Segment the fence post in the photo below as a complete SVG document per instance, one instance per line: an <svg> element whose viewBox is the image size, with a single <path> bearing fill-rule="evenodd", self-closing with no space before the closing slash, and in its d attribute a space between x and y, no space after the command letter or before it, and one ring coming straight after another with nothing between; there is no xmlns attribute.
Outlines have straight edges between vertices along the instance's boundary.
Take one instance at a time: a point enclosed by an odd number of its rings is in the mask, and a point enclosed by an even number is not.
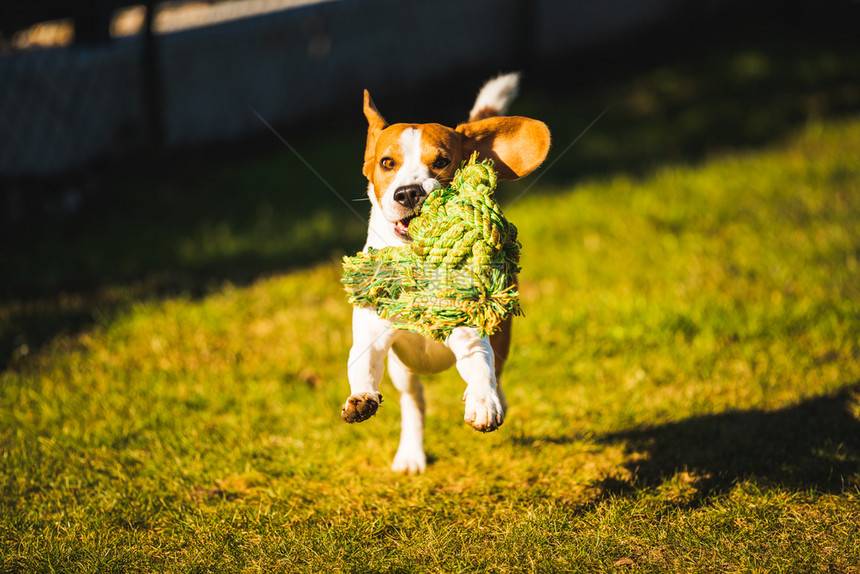
<svg viewBox="0 0 860 574"><path fill-rule="evenodd" d="M163 106L162 85L158 61L154 30L154 23L156 4L156 0L145 0L145 17L143 33L144 41L142 64L143 112L145 137L148 149L153 156L157 156L163 151L164 145Z"/></svg>

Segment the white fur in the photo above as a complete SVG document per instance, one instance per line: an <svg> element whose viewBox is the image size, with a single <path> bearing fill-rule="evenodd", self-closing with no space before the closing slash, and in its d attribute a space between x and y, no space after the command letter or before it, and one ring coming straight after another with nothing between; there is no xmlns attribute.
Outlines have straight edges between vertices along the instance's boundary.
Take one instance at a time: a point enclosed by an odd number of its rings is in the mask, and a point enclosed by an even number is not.
<svg viewBox="0 0 860 574"><path fill-rule="evenodd" d="M482 109L491 108L497 110L498 115L504 115L512 102L517 97L520 76L519 73L508 73L510 74L501 75L488 81L482 88L477 97L469 116L471 121Z"/></svg>
<svg viewBox="0 0 860 574"><path fill-rule="evenodd" d="M439 181L433 178L429 178L422 182L422 186L425 192L429 194L436 190L441 189L441 185Z"/></svg>
<svg viewBox="0 0 860 574"><path fill-rule="evenodd" d="M386 192L386 196L393 193L393 191L399 187L412 184L421 183L425 180L430 178L430 174L427 166L422 163L421 158L422 149L421 144L422 133L420 129L413 128L409 128L404 130L399 139L403 158L402 164L398 169L395 177L390 187Z"/></svg>
<svg viewBox="0 0 860 574"><path fill-rule="evenodd" d="M365 252L370 246L379 249L390 246L397 246L405 244L402 238L395 232L393 223L398 219L391 221L385 216L382 209L377 202L375 192L371 183L368 188L368 195L371 201L371 210L367 240L364 248Z"/></svg>
<svg viewBox="0 0 860 574"><path fill-rule="evenodd" d="M401 394L400 402L402 419L400 443L392 465L394 471L412 474L423 472L426 467L426 458L423 448L423 438L425 411L425 405L422 386L419 377L403 364L394 351L388 351L388 367L389 375L394 385Z"/></svg>

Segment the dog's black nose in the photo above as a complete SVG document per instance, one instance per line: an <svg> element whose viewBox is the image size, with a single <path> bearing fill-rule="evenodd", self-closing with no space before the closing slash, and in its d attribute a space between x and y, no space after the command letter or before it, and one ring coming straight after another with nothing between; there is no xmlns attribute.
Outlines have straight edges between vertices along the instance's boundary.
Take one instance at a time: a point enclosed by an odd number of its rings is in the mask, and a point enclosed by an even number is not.
<svg viewBox="0 0 860 574"><path fill-rule="evenodd" d="M409 208L415 208L419 206L426 197L427 194L421 185L415 184L398 187L393 194L393 199L398 203Z"/></svg>

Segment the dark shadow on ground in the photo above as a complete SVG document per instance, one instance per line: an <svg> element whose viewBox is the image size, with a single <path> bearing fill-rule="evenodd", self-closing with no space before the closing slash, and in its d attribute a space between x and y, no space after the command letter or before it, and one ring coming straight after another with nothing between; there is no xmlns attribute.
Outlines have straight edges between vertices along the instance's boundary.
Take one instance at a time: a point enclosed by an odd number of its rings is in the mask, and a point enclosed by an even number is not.
<svg viewBox="0 0 860 574"><path fill-rule="evenodd" d="M632 459L626 466L634 478L632 482L613 480L598 485L604 496L657 487L682 472L693 481L686 487L694 489L690 504L700 504L713 495L728 491L739 481L751 479L761 486L776 485L797 490L813 489L819 492L838 493L860 487L860 421L855 414L860 406L860 383L855 383L835 393L810 399L793 406L773 411L749 410L701 416L660 426L613 433L597 438L598 443L623 446Z"/></svg>
<svg viewBox="0 0 860 574"><path fill-rule="evenodd" d="M71 190L83 194L83 208L72 216L58 215L6 226L0 234L0 370L14 357L36 349L60 333L74 333L123 310L131 301L180 294L203 296L225 282L244 285L261 276L291 269L359 249L366 233L363 217L369 212L361 169L365 127L358 93L353 107L280 132L303 157L297 157L272 134L264 142L244 142L226 149L197 151L165 160L148 168L87 174L45 195L61 213ZM675 29L632 38L526 67L522 97L510 112L542 119L551 127L555 144L542 171L499 189L503 204L528 188L532 194L568 190L584 178L647 174L662 165L695 162L720 151L760 146L782 138L810 120L833 119L860 110L860 47L852 37L839 32L838 15L826 14L821 22L769 20L769 27L741 26L739 21L714 23L714 36ZM444 98L436 90L382 95L375 100L388 121L437 121L451 125L462 121L481 82L491 71L470 72L444 85ZM572 147L568 147L607 106L609 111ZM41 195L14 189L24 203ZM307 168L305 159L323 179Z"/></svg>

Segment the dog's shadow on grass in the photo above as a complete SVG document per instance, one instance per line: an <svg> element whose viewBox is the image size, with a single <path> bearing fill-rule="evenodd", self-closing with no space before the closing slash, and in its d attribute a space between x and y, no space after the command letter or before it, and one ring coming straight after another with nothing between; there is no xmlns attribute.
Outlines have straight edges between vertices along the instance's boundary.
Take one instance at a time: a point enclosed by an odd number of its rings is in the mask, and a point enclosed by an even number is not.
<svg viewBox="0 0 860 574"><path fill-rule="evenodd" d="M597 443L622 445L630 457L625 465L633 477L632 483L613 479L596 484L605 496L640 489L658 488L680 475L687 481L686 488L694 490L688 500L692 504L701 503L712 495L727 491L740 481L752 479L760 486L777 485L798 490L813 489L821 492L836 493L860 486L860 420L857 415L860 410L860 380L834 393L809 399L793 406L774 411L750 410L700 416L659 426L612 433L597 438Z"/></svg>
<svg viewBox="0 0 860 574"><path fill-rule="evenodd" d="M666 491L668 497L680 504L694 506L703 504L713 496L727 492L740 482L751 479L760 487L775 485L796 490L814 490L826 493L837 493L860 487L860 380L833 393L807 399L795 405L772 411L760 410L734 411L700 416L652 427L644 427L601 435L590 440L599 445L621 445L628 461L623 464L629 478L613 476L595 481L592 486L598 493L597 500L644 491ZM585 440L580 436L541 437L540 442L569 444ZM520 438L517 442L523 446L535 443L537 438ZM672 489L682 490L681 496L673 496Z"/></svg>

